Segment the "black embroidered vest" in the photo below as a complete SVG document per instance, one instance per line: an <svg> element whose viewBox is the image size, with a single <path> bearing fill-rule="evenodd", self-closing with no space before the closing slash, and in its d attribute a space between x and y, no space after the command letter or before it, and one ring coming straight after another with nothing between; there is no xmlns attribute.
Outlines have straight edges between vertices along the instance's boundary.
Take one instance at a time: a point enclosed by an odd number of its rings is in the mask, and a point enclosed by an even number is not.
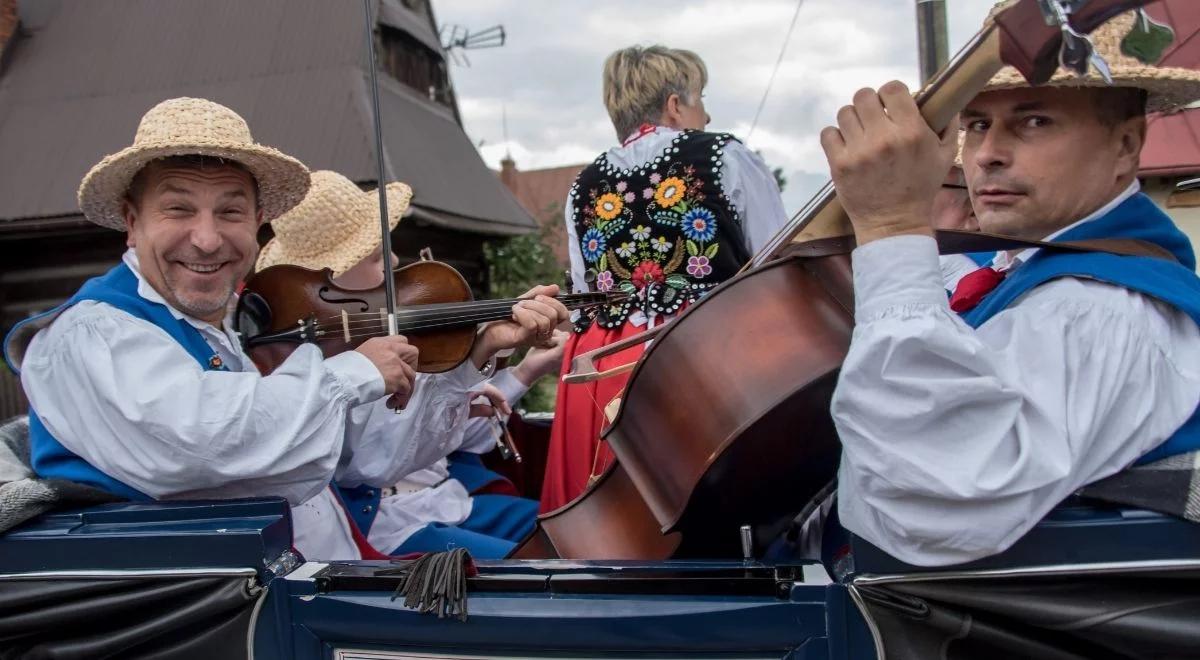
<svg viewBox="0 0 1200 660"><path fill-rule="evenodd" d="M590 290L623 290L631 295L621 304L602 308L595 313L594 320L605 328L618 328L635 309L667 315L678 311L685 301L694 302L705 292L736 273L749 259L738 214L721 185L724 148L733 135L688 130L680 133L652 159L626 171L611 166L605 153L581 172L571 190L572 218L586 267ZM583 317L575 327L582 332L594 318Z"/></svg>

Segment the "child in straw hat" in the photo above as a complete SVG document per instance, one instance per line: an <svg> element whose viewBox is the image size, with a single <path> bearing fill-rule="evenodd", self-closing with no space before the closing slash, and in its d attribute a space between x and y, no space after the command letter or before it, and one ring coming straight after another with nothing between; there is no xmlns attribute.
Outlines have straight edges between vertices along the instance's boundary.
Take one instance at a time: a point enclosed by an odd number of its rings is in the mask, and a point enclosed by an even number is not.
<svg viewBox="0 0 1200 660"><path fill-rule="evenodd" d="M400 337L374 338L356 350L325 360L316 346L301 346L271 376L262 377L244 353L228 319L235 285L248 274L257 256L256 236L261 223L276 219L302 200L310 185L309 171L298 160L254 141L245 121L229 108L203 99L181 98L161 102L143 116L131 146L103 158L85 175L79 190L79 205L90 222L127 233L128 250L117 267L85 284L65 305L17 326L5 341L6 357L19 372L31 406L29 418L32 466L40 478L70 480L123 499L284 497L293 505L294 545L310 558L345 559L362 556L329 485L335 475L387 464L403 475L420 429L388 411L387 400L402 404L411 394L417 350Z"/></svg>
<svg viewBox="0 0 1200 660"><path fill-rule="evenodd" d="M955 155L954 130L940 137L929 130L903 83L859 91L820 136L841 201L853 223L858 245L853 257L857 325L831 407L844 449L839 478L839 515L844 526L909 564L942 565L978 559L1007 549L1059 502L1079 488L1135 464L1200 450L1200 287L1192 245L1140 189L1136 178L1147 109L1165 109L1200 97L1200 73L1143 64L1120 53L1120 43L1138 26L1130 13L1102 27L1092 38L1112 69L1113 88L1095 74L1079 79L1061 71L1044 87L1030 88L1011 70L1001 71L962 113L965 137L961 162L980 229L1026 239L1056 241L1119 238L1151 243L1164 258L1030 249L996 254L989 268L966 277L948 305L930 222L934 197Z"/></svg>
<svg viewBox="0 0 1200 660"><path fill-rule="evenodd" d="M469 457L495 447L488 419L467 420L471 398L482 391L505 413L535 380L559 367L564 336L556 337L556 348L535 350L516 368L500 372L485 385L479 371L497 351L536 341L538 334L525 331L526 327L550 328L565 318L565 308L553 298L557 287L535 287L514 310L514 320L484 326L470 360L448 374L419 374L414 398L401 418L423 415L421 438L408 465L433 467L407 474L393 474L387 494L377 486L385 474L357 472L340 475L338 492L356 525L375 548L389 554L445 549L448 544L469 549L476 558L502 558L533 529L538 503L508 494L483 494L472 497L470 492L503 480ZM330 171L312 172L312 187L303 201L272 224L276 236L262 249L256 268L285 264L332 270L337 284L353 290L381 287L383 278L377 190L365 191L340 174ZM406 184L395 182L387 185L389 224L393 230L406 212L413 193ZM456 453L464 463L446 464L445 457L462 448L469 454Z"/></svg>

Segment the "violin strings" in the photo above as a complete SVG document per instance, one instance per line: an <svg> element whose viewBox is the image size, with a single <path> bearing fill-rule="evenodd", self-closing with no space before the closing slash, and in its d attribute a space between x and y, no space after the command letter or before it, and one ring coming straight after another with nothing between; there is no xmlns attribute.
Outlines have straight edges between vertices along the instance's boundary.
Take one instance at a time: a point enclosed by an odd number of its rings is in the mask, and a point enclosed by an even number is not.
<svg viewBox="0 0 1200 660"><path fill-rule="evenodd" d="M348 325L352 327L362 323L375 323L380 321L381 316L377 313L358 313L346 315L347 322L343 323L343 317L339 315L325 317L317 322L317 329L330 330ZM436 310L403 310L397 313L397 321L414 322L426 319L436 319L443 318L449 313L445 308ZM492 315L504 313L500 318L505 318L512 305L484 304L465 308L476 314L483 314ZM603 302L572 302L566 305L570 310L597 304L607 304Z"/></svg>
<svg viewBox="0 0 1200 660"><path fill-rule="evenodd" d="M474 316L464 316L450 319L440 322L427 322L403 324L397 324L397 332L403 333L424 331L458 325L465 326L473 325L490 320L494 320L495 316L485 315L476 315ZM380 321L377 328L356 328L356 330L367 330L367 332L354 332L349 335L351 339L364 337L379 336L386 334L386 329ZM334 328L323 328L318 325L315 329L320 332L324 332L334 337L343 336L341 325Z"/></svg>
<svg viewBox="0 0 1200 660"><path fill-rule="evenodd" d="M361 327L365 324L369 325L382 322L379 314L368 314L363 318L359 318L355 320L347 320L359 315L347 315L346 322L339 316L327 317L316 324L316 329L327 330ZM409 323L446 318L448 314L427 312L407 313L397 313L397 322ZM485 315L493 317L497 320L508 318L511 307L496 307L494 308L483 308L472 310L475 316ZM587 305L567 305L568 309L576 309Z"/></svg>
<svg viewBox="0 0 1200 660"><path fill-rule="evenodd" d="M498 308L507 309L524 299L511 299L507 300L476 301L465 303L438 303L409 306L409 314L418 313L439 314L456 311ZM610 302L623 300L628 295L623 293L599 298L594 294L573 294L569 299L565 296L558 299L568 306L573 305L606 304ZM346 315L350 318L361 317L378 317L378 312L357 312ZM341 320L341 315L326 317L320 320Z"/></svg>

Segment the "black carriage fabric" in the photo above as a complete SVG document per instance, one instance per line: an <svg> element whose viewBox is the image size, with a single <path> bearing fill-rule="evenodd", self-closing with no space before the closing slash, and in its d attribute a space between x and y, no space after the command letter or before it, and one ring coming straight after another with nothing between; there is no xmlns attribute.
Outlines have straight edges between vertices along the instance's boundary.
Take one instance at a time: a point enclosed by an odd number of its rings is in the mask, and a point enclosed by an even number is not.
<svg viewBox="0 0 1200 660"><path fill-rule="evenodd" d="M1084 487L1079 494L1085 497L1126 506L1142 508L1200 523L1200 450L1168 457L1152 463L1134 466L1112 476Z"/></svg>
<svg viewBox="0 0 1200 660"><path fill-rule="evenodd" d="M722 187L721 178L725 145L736 138L728 134L688 130L681 132L651 160L626 171L615 167L604 153L581 172L571 190L572 216L591 291L623 291L631 295L622 302L597 311L595 321L608 330L619 327L633 311L671 315L738 271L749 258L739 213ZM584 315L576 328L582 332L593 319Z"/></svg>
<svg viewBox="0 0 1200 660"><path fill-rule="evenodd" d="M884 656L890 660L1009 660L1015 658L1058 660L1200 659L1200 570L1111 574L1030 575L967 579L951 579L868 585L856 587L882 642Z"/></svg>
<svg viewBox="0 0 1200 660"><path fill-rule="evenodd" d="M247 657L255 602L266 593L253 585L247 576L152 577L65 579L0 579L0 659L95 660L113 658L149 660L234 659Z"/></svg>

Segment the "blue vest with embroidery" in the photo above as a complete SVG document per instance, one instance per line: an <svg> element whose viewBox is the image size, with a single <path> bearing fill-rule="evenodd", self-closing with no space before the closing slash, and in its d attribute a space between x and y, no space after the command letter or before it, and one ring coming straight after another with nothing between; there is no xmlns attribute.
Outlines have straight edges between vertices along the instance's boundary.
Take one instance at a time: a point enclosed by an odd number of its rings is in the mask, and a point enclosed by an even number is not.
<svg viewBox="0 0 1200 660"><path fill-rule="evenodd" d="M1011 273L973 309L963 314L962 318L972 327L977 328L1035 287L1052 279L1065 276L1088 278L1124 287L1172 305L1187 314L1200 326L1200 280L1195 273L1196 261L1190 241L1146 195L1138 193L1102 217L1071 229L1053 240L1068 241L1104 238L1123 238L1138 239L1159 245L1174 254L1179 263L1156 258L1095 253L1056 252L1041 250ZM1171 456L1200 449L1200 409L1166 441L1140 459L1139 465Z"/></svg>
<svg viewBox="0 0 1200 660"><path fill-rule="evenodd" d="M174 317L165 305L147 300L138 294L138 278L126 264L122 263L104 275L87 281L76 294L61 306L45 314L25 320L21 324L33 322L47 315L57 314L82 301L94 301L106 303L131 315L154 324L173 338L206 370L227 370L196 328L184 321ZM31 460L34 470L39 477L63 479L92 486L132 500L148 500L152 498L104 473L65 447L51 434L31 407L29 413Z"/></svg>

